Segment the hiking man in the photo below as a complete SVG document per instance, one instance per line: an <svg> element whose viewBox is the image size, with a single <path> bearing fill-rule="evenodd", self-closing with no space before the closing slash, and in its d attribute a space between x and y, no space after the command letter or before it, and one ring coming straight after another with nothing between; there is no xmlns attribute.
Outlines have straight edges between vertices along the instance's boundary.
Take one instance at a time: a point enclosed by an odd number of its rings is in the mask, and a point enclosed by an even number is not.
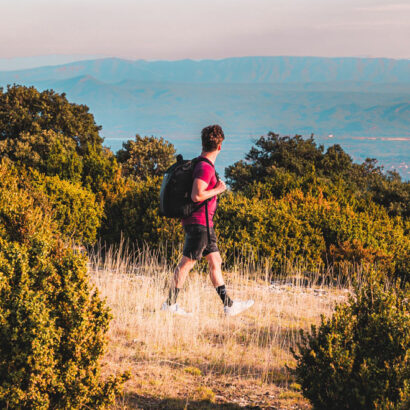
<svg viewBox="0 0 410 410"><path fill-rule="evenodd" d="M189 216L181 219L185 234L185 241L183 249L183 257L176 268L167 299L160 309L182 315L190 315L185 310L178 306L176 302L178 294L184 283L187 276L196 263L203 256L207 259L211 281L222 301L224 307L224 311L227 316L235 316L253 305L254 300L242 301L234 301L228 296L222 275L221 266L222 261L217 244L217 239L213 226L213 218L217 205L217 196L226 190L225 182L217 179L214 166L215 161L221 150L224 134L220 125L211 125L203 129L201 133L202 145L201 161L196 162L193 173L193 182L191 198L194 203L199 203L208 200L207 206L202 206ZM207 217L208 219L209 233L207 227Z"/></svg>

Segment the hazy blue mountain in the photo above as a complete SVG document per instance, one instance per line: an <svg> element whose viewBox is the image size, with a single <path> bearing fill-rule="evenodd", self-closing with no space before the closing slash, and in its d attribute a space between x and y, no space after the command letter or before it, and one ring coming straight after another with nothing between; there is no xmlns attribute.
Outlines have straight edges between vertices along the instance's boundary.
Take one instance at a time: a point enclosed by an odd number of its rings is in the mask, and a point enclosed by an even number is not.
<svg viewBox="0 0 410 410"><path fill-rule="evenodd" d="M84 61L58 66L10 72L0 72L0 87L13 82L66 93L69 100L88 105L98 124L102 125L106 144L117 150L124 139L132 138L135 134L163 136L175 144L178 150L188 156L196 155L199 143L199 133L203 126L213 123L221 123L227 135L226 150L220 161L221 168L243 157L252 144L252 139L271 131L292 135L299 133L306 136L314 133L319 142L328 145L339 142L356 160L375 156L388 168L400 168L402 175L409 178L410 110L410 65L408 60L295 57L248 57L219 60L193 60L147 62L142 60L130 61L115 59Z"/></svg>
<svg viewBox="0 0 410 410"><path fill-rule="evenodd" d="M90 76L81 76L66 80L39 82L32 82L40 89L52 88L59 92L65 92L70 100L87 104L95 115L97 120L103 124L105 135L127 136L131 135L139 130L160 132L166 134L193 135L202 124L214 121L224 124L230 131L243 135L247 133L263 133L271 129L286 133L298 132L325 135L331 134L348 136L401 136L409 134L409 92L343 91L324 90L314 91L305 85L286 87L280 84L182 83L152 83L125 81L109 85Z"/></svg>
<svg viewBox="0 0 410 410"><path fill-rule="evenodd" d="M410 60L399 60L379 58L333 58L311 57L239 57L219 60L209 60L149 61L141 60L131 61L113 58L83 61L62 65L0 73L0 81L35 81L65 79L77 76L90 75L101 81L115 83L126 80L132 80L140 82L151 82L155 81L174 82L229 83L289 83L300 82L361 81L381 83L390 82L401 82L410 83Z"/></svg>
<svg viewBox="0 0 410 410"><path fill-rule="evenodd" d="M66 64L72 62L76 62L82 60L88 60L92 59L101 58L101 56L95 55L82 55L76 54L72 55L62 54L56 54L52 55L33 56L25 57L0 58L0 70L17 70L30 69L36 67L40 67L52 65L57 65Z"/></svg>

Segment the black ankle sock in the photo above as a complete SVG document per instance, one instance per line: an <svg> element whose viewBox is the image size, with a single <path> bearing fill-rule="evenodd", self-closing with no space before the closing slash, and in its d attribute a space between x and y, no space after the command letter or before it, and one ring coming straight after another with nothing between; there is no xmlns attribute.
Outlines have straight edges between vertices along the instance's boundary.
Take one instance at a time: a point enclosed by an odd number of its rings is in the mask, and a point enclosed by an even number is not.
<svg viewBox="0 0 410 410"><path fill-rule="evenodd" d="M222 286L217 287L216 290L222 301L225 307L226 306L231 307L233 303L233 302L227 294L225 285L220 285Z"/></svg>
<svg viewBox="0 0 410 410"><path fill-rule="evenodd" d="M175 287L171 287L169 291L169 295L167 301L166 301L168 305L172 305L175 304L179 293L180 289Z"/></svg>

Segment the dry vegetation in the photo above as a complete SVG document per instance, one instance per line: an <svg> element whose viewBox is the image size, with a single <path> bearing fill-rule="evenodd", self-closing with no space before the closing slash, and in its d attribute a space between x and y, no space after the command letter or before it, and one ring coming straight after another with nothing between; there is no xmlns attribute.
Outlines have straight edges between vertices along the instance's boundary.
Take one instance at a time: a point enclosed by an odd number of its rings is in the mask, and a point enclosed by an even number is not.
<svg viewBox="0 0 410 410"><path fill-rule="evenodd" d="M302 280L300 269L293 268L293 274L283 276L274 282L256 278L264 276L261 267L252 268L239 261L235 269L225 273L225 279L230 293L234 299L254 298L255 305L242 315L228 319L223 316L221 303L205 272L192 272L177 302L195 315L191 318L177 317L158 310L166 296L172 269L159 254L149 250L127 253L122 249L115 251L109 249L103 258L100 250L90 254L89 267L91 278L112 310L113 318L110 328L108 349L104 359L104 367L107 373L129 369L132 375L117 403L117 409L152 408L310 408L286 366L292 368L295 362L289 350L299 338L298 330L319 322L321 314L330 315L335 304L347 298L348 290L338 286L317 285L318 273Z"/></svg>

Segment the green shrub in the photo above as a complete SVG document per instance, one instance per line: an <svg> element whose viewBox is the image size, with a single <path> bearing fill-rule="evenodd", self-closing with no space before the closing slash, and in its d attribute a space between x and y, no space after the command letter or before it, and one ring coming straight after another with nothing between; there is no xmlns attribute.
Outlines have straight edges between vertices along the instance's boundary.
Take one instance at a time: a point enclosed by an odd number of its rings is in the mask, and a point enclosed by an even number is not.
<svg viewBox="0 0 410 410"><path fill-rule="evenodd" d="M378 270L392 277L399 277L409 281L410 237L406 234L403 222L399 217L394 218L390 217L385 209L373 203L369 203L366 209L362 211L356 210L350 203L342 204L335 195L325 199L322 194L316 195L305 194L295 189L280 200L290 204L290 210L296 217L315 230L319 230L325 243L325 251L322 255L322 261L328 265L337 265L339 261L334 250L358 245L362 252L339 252L345 262L360 264L377 264Z"/></svg>
<svg viewBox="0 0 410 410"><path fill-rule="evenodd" d="M96 201L96 195L92 192L86 189L78 182L74 182L62 179L58 175L54 176L48 176L43 174L32 168L28 170L23 166L19 166L14 162L4 157L1 161L2 167L7 167L8 171L13 177L20 187L28 191L33 198L35 198L37 204L52 214L53 218L57 225L60 234L66 239L72 240L77 244L89 245L94 243L96 239L97 231L100 227L103 214L103 201Z"/></svg>
<svg viewBox="0 0 410 410"><path fill-rule="evenodd" d="M65 180L60 179L59 176L46 176L35 171L32 171L30 181L33 188L44 193L52 208L52 211L60 232L64 237L72 239L77 243L89 245L95 242L97 231L100 227L103 214L103 203L96 200L94 193L82 187L81 183L75 183Z"/></svg>
<svg viewBox="0 0 410 410"><path fill-rule="evenodd" d="M321 262L321 256L325 249L325 244L320 230L312 226L305 220L298 218L292 203L284 200L279 201L269 198L261 201L256 198L249 199L240 193L229 193L220 198L219 205L216 216L216 228L220 242L221 249L225 251L229 261L235 255L239 253L253 254L255 258L264 257L269 257L275 270L279 270L288 260L294 261L298 259L310 266L315 266Z"/></svg>
<svg viewBox="0 0 410 410"><path fill-rule="evenodd" d="M335 197L324 198L320 190L318 194L305 193L299 189L294 189L279 199L267 196L250 198L241 192L231 192L221 197L216 215L216 227L220 240L220 245L229 258L237 252L249 251L260 257L268 257L276 271L288 261L301 261L308 268L313 268L319 264L334 265L338 266L342 262L362 264L377 264L378 270L393 277L400 276L407 281L410 255L410 240L400 219L389 217L386 210L372 203L364 212L355 212L349 204L340 204Z"/></svg>
<svg viewBox="0 0 410 410"><path fill-rule="evenodd" d="M103 239L110 243L119 243L122 234L124 239L140 246L146 244L156 247L163 245L168 245L168 250L183 239L183 233L181 222L176 219L172 219L160 216L159 211L159 196L161 181L160 177L150 177L145 180L139 180L127 179L127 185L122 193L106 204L106 213L101 230L101 235Z"/></svg>
<svg viewBox="0 0 410 410"><path fill-rule="evenodd" d="M88 282L86 257L76 253L64 244L59 235L57 224L47 211L47 206L41 208L30 194L20 187L16 173L4 161L0 166L0 408L60 409L101 408L113 402L115 394L119 391L127 374L102 380L100 373L100 359L106 343L105 337L111 314L96 291L91 291Z"/></svg>
<svg viewBox="0 0 410 410"><path fill-rule="evenodd" d="M397 283L390 288L378 283L373 272L361 288L356 287L354 296L351 296L348 303L337 306L335 312L331 318L322 317L320 327L312 326L310 334L301 331L301 341L298 345L298 351L292 350L297 361L296 376L302 387L303 394L308 398L316 409L347 409L408 408L410 397L410 343L409 286L401 289Z"/></svg>

